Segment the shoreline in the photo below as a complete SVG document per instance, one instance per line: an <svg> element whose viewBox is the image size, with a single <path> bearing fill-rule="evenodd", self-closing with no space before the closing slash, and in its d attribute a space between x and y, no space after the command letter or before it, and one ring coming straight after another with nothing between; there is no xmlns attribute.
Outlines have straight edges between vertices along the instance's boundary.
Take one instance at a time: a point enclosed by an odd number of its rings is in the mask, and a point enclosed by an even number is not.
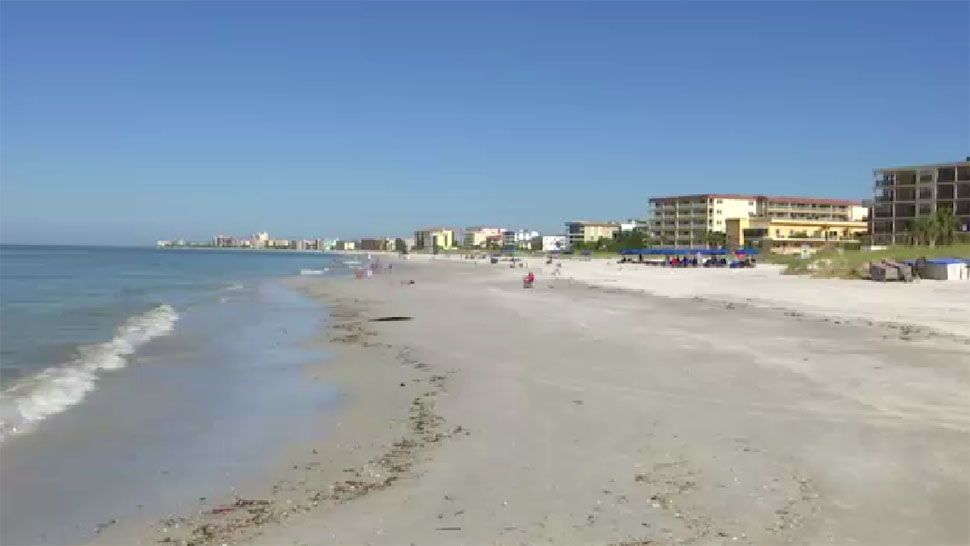
<svg viewBox="0 0 970 546"><path fill-rule="evenodd" d="M107 522L90 544L162 543L185 545L236 543L257 540L264 526L296 521L305 514L337 506L381 490L408 476L416 461L435 444L466 433L462 428L448 429L443 419L434 412L436 396L445 388L447 377L417 358L407 346L374 341L376 334L365 316L373 302L308 290L309 285L331 286L354 281L348 278L327 278L322 284L318 278L295 276L285 283L310 299L323 303L330 310L327 325L308 343L329 353L325 360L304 367L306 381L320 381L339 389L337 409L318 416L318 433L281 447L283 453L260 474L248 477L217 498L203 498L195 509L161 518Z"/></svg>
<svg viewBox="0 0 970 546"><path fill-rule="evenodd" d="M222 512L185 520L191 544L534 543L688 544L695 543L959 543L970 541L964 515L970 508L970 353L958 339L738 303L655 296L542 275L534 290L521 290L519 269L458 266L463 260L435 260L435 265L420 260L395 262L394 273L363 279L293 279L307 295L330 302L336 314L323 333L333 364L314 367L312 373L339 386L349 397L330 428L323 424L320 437L291 445L273 495L244 497L267 504L229 503ZM155 528L147 542L180 540ZM369 322L381 316L405 316L413 320Z"/></svg>

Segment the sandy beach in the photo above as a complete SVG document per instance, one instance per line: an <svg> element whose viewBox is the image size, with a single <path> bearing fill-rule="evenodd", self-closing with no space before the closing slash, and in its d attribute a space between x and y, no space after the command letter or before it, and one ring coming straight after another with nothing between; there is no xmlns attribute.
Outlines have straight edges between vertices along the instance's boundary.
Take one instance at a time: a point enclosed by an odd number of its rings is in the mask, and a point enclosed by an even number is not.
<svg viewBox="0 0 970 546"><path fill-rule="evenodd" d="M308 379L335 383L347 400L336 419L321 423L320 436L294 446L267 479L160 523L111 527L97 539L99 543L408 544L684 544L699 543L966 544L970 537L970 353L961 286L942 283L899 286L781 277L769 267L753 271L750 296L737 287L735 271L637 271L611 263L569 262L558 280L533 263L540 276L533 290L522 290L519 269L451 258L416 258L395 264L393 273L360 280L304 278L293 281L299 289L330 304L333 318L320 339L333 358L308 370ZM826 295L835 282L845 294L858 289L865 309L897 306L897 315L887 318L856 308L842 292ZM930 309L948 305L954 312L934 319Z"/></svg>

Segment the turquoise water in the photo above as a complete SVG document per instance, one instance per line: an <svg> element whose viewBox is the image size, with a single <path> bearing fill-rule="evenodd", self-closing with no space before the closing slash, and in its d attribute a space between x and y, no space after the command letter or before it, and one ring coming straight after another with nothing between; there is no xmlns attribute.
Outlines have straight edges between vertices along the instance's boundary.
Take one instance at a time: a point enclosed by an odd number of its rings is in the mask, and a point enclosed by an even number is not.
<svg viewBox="0 0 970 546"><path fill-rule="evenodd" d="M0 251L0 430L4 434L0 444L0 544L73 543L89 537L98 522L176 511L186 500L219 493L272 457L272 447L304 432L335 404L336 393L330 386L306 380L305 367L324 358L307 343L326 320L326 309L287 288L281 280L308 268L331 275L350 275L340 258L318 253L258 252L108 248L1 246Z"/></svg>

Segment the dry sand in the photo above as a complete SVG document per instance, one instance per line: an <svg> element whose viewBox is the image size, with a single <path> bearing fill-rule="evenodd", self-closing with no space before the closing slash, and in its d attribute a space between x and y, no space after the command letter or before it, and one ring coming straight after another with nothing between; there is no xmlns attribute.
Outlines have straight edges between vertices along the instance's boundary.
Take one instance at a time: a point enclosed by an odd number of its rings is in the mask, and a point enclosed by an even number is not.
<svg viewBox="0 0 970 546"><path fill-rule="evenodd" d="M967 339L920 328L866 324L866 316L830 299L820 306L864 322L811 313L811 305L795 301L802 279L764 277L760 300L716 291L703 275L735 272L711 271L667 281L667 286L695 286L674 300L611 287L665 289L606 263L566 263L565 274L588 281L554 280L542 272L534 290L522 290L519 269L438 259L434 265L416 259L395 265L394 273L367 279L300 279L301 288L335 306L335 325L326 335L335 357L310 373L341 386L349 397L338 427L293 449L293 458L279 468L273 492L246 492L268 501L267 505L223 504L225 510L182 520L182 534L157 529L139 537L144 542L193 540L197 543L320 544L679 544L702 543L967 544L970 538L970 348ZM923 324L951 335L966 331L968 324L955 321ZM366 319L393 315L413 317L407 321L370 322ZM125 540L126 534L106 534L105 542ZM894 299L887 288L875 305ZM908 315L898 322L918 324Z"/></svg>
<svg viewBox="0 0 970 546"><path fill-rule="evenodd" d="M753 269L665 268L632 263L620 264L616 259L562 259L561 278L598 286L642 291L648 294L674 298L700 298L723 302L745 303L759 307L808 313L864 322L890 323L931 328L935 331L970 338L970 283L963 281L917 281L911 284L865 282L856 280L824 279L782 274L783 266L764 263ZM552 277L556 264L546 265L543 259L525 258L526 263L542 277ZM440 256L433 258L438 263L468 263L459 259ZM412 259L427 261L433 259L427 255L416 255ZM506 271L510 274L519 275L518 270Z"/></svg>

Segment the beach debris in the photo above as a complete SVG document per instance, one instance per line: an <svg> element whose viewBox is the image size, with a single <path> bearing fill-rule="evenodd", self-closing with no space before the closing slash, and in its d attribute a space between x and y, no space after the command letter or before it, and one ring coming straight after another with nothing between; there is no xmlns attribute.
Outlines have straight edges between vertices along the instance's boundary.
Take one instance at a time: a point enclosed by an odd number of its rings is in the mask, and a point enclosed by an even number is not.
<svg viewBox="0 0 970 546"><path fill-rule="evenodd" d="M461 531L462 527L458 526L454 526L452 527L439 527L435 529L438 531Z"/></svg>
<svg viewBox="0 0 970 546"><path fill-rule="evenodd" d="M421 372L421 379L414 379L428 388L413 398L409 407L407 431L388 446L385 451L362 465L343 469L350 474L321 489L298 487L295 483L305 486L307 481L293 482L282 480L272 486L272 494L288 493L286 497L268 499L236 497L231 503L215 506L208 510L200 510L194 518L169 518L161 520L159 541L181 546L203 546L234 543L259 535L262 525L280 523L293 515L344 503L391 486L407 475L419 459L422 451L454 435L470 434L463 426L445 427L445 420L435 412L435 398L444 391L448 375L430 373L430 366L413 357L409 347L399 347L396 358L399 362ZM365 342L366 338L377 334L365 330L367 321L355 310L336 306L331 316L337 322L330 325L332 341L356 344L365 347L375 345ZM442 531L460 531L462 527L441 527ZM311 469L308 464L294 466L294 470L300 468ZM362 445L354 444L350 450L362 449ZM314 448L313 455L320 454Z"/></svg>
<svg viewBox="0 0 970 546"><path fill-rule="evenodd" d="M112 519L104 523L100 523L95 526L95 533L100 534L104 530L111 526L117 523L117 519Z"/></svg>
<svg viewBox="0 0 970 546"><path fill-rule="evenodd" d="M372 322L384 322L405 321L409 321L413 319L413 317L407 316L383 316L378 318L368 319Z"/></svg>

